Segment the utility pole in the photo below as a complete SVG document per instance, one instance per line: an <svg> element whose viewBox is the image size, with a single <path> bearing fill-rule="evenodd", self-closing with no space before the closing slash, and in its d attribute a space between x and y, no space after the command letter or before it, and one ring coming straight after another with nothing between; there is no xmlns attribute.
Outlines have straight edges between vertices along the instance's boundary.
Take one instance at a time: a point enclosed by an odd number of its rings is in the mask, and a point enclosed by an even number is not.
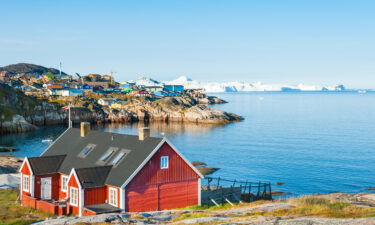
<svg viewBox="0 0 375 225"><path fill-rule="evenodd" d="M111 76L110 84L112 84L113 86L114 82L114 74L118 72L110 71L110 78Z"/></svg>

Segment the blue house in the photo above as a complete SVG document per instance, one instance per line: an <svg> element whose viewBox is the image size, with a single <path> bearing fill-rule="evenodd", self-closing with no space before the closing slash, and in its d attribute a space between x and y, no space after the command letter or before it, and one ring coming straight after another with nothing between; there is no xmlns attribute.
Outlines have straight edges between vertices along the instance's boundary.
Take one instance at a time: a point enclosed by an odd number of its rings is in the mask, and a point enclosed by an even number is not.
<svg viewBox="0 0 375 225"><path fill-rule="evenodd" d="M172 92L183 92L184 90L184 86L182 85L165 85L164 84L163 91Z"/></svg>
<svg viewBox="0 0 375 225"><path fill-rule="evenodd" d="M163 97L165 97L180 96L180 93L174 92L156 91L158 92L154 92L155 97L156 96Z"/></svg>
<svg viewBox="0 0 375 225"><path fill-rule="evenodd" d="M78 89L85 90L92 90L93 88L93 87L87 84L83 84L82 86L78 87Z"/></svg>
<svg viewBox="0 0 375 225"><path fill-rule="evenodd" d="M123 83L125 84L121 84L120 87L121 89L125 89L133 87L132 86L132 84L128 83Z"/></svg>

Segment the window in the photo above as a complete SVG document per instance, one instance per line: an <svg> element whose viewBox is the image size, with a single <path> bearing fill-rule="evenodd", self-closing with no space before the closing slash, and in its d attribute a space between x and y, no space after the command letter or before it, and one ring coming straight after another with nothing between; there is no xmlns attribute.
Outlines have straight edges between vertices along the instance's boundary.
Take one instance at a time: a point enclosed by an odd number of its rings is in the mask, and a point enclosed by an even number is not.
<svg viewBox="0 0 375 225"><path fill-rule="evenodd" d="M100 159L100 161L104 161L103 162L109 159L115 151L115 150L114 148L110 148Z"/></svg>
<svg viewBox="0 0 375 225"><path fill-rule="evenodd" d="M169 157L167 156L162 156L161 159L161 167L160 165L161 169L167 169L169 166Z"/></svg>
<svg viewBox="0 0 375 225"><path fill-rule="evenodd" d="M30 183L29 176L27 175L23 175L23 191L29 192Z"/></svg>
<svg viewBox="0 0 375 225"><path fill-rule="evenodd" d="M112 162L112 165L116 165L126 154L126 152L121 152L117 154L116 157L115 156Z"/></svg>
<svg viewBox="0 0 375 225"><path fill-rule="evenodd" d="M84 158L94 149L96 145L92 144L87 145L81 152L80 152L78 156Z"/></svg>
<svg viewBox="0 0 375 225"><path fill-rule="evenodd" d="M117 189L115 188L109 188L109 204L117 207L118 203L117 205Z"/></svg>
<svg viewBox="0 0 375 225"><path fill-rule="evenodd" d="M78 189L76 188L70 187L70 204L74 206L78 206Z"/></svg>
<svg viewBox="0 0 375 225"><path fill-rule="evenodd" d="M61 189L64 193L65 192L68 190L68 176L62 176L62 182Z"/></svg>

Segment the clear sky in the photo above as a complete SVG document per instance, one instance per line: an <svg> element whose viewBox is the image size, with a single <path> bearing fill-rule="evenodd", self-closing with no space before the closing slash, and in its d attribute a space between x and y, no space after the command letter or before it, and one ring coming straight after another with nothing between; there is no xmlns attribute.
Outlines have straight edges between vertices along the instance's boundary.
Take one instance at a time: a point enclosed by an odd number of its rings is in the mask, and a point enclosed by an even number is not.
<svg viewBox="0 0 375 225"><path fill-rule="evenodd" d="M347 0L253 0L240 1L204 0L144 1L140 0L128 1L68 1L11 0L0 2L0 66L21 62L33 63L49 67L58 67L60 60L63 65L63 70L69 73L107 73L112 70L117 80L125 80L134 79L140 76L150 76L159 80L171 80L183 75L202 81L240 81L295 84L302 83L330 85L340 83L350 87L375 88L375 1Z"/></svg>

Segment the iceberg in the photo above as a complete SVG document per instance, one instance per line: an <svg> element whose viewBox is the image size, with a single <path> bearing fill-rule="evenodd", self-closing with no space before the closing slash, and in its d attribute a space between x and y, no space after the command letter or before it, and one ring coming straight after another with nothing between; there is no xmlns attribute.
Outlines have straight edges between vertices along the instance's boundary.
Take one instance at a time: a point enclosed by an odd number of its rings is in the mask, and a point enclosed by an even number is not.
<svg viewBox="0 0 375 225"><path fill-rule="evenodd" d="M183 85L185 89L203 89L207 92L243 92L266 91L346 91L344 85L328 86L308 85L300 83L296 85L280 84L264 84L261 82L252 83L246 82L201 82L197 81L185 76L182 76L174 80L170 81L163 82L167 84Z"/></svg>

